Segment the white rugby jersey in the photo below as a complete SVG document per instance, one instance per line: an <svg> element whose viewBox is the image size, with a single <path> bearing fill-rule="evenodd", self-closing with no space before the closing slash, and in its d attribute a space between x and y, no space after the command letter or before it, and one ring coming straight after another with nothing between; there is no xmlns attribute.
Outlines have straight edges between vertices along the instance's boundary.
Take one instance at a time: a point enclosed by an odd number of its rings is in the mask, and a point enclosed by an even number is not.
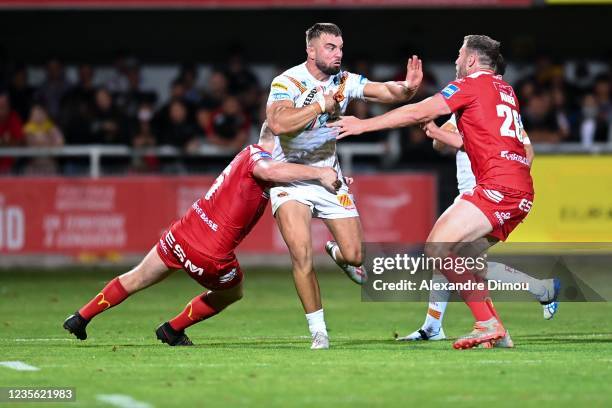
<svg viewBox="0 0 612 408"><path fill-rule="evenodd" d="M339 101L341 115L344 113L351 99L364 99L363 91L368 80L363 76L347 72L342 70L325 81L319 81L310 74L306 67L305 62L284 72L273 79L267 105L277 101L291 100L297 108L316 102L312 92L317 87L321 87L324 93L331 91L344 97ZM338 162L336 154L336 138L337 130L326 126L329 115L324 113L311 122L302 130L295 133L275 136L275 144L272 153L274 160L318 166L331 166L338 169Z"/></svg>

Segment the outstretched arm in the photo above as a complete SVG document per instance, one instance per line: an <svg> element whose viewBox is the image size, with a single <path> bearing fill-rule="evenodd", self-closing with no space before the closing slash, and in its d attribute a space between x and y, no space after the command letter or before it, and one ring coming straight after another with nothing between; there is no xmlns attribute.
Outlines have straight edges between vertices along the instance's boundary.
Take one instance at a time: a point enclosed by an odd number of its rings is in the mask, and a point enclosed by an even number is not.
<svg viewBox="0 0 612 408"><path fill-rule="evenodd" d="M259 160L253 169L253 176L258 179L265 181L279 183L286 183L304 180L318 180L325 188L334 193L340 188L341 182L338 180L336 171L330 167L317 167L276 161L272 160Z"/></svg>
<svg viewBox="0 0 612 408"><path fill-rule="evenodd" d="M409 104L392 110L382 115L367 119L361 120L351 116L343 117L340 120L327 125L339 128L339 133L337 140L352 135L357 135L362 133L386 129L404 127L424 122L430 121L440 116L451 113L450 109L439 93L425 100L415 104Z"/></svg>
<svg viewBox="0 0 612 408"><path fill-rule="evenodd" d="M416 93L423 79L422 62L415 54L408 59L406 79L404 81L374 82L369 82L365 85L363 93L366 101L385 103L397 103L406 102L412 98Z"/></svg>

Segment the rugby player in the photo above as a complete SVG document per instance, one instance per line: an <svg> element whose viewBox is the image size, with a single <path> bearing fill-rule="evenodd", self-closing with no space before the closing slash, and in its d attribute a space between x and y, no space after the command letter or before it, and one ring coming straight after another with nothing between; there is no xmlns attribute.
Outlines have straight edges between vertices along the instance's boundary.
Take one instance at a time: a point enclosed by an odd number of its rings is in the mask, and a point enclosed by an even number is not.
<svg viewBox="0 0 612 408"><path fill-rule="evenodd" d="M306 31L306 62L289 69L272 80L266 113L267 119L263 124L260 142L267 141L274 143L273 156L275 160L319 166L332 166L338 173L339 179L343 180L336 152L336 132L327 125L345 111L350 100L356 99L393 104L408 101L416 92L423 78L422 64L416 55L408 59L406 81L381 83L369 81L366 77L341 70L343 43L341 30L333 23L316 23ZM311 349L325 349L330 346L318 282L313 266L311 231L311 217L322 219L335 240L327 243L326 251L354 282L361 283L367 278L362 266L362 230L355 202L347 184L343 183L337 193L331 193L315 181L298 181L276 186L270 190L272 210L282 236L288 247L292 261L294 282L305 312L312 340Z"/></svg>
<svg viewBox="0 0 612 408"><path fill-rule="evenodd" d="M339 130L338 138L379 130L430 122L440 116L455 113L459 132L452 135L452 139L442 141L453 146L464 146L476 179L476 188L464 194L439 217L428 237L425 252L427 256L453 259L465 242L486 249L500 240L505 240L518 224L524 220L533 204L534 192L530 169L522 139L522 127L518 101L514 89L494 72L500 59L500 43L485 35L467 35L456 58L457 79L448 84L441 92L419 103L402 106L377 117L363 120L348 116L332 124ZM497 342L508 334L489 297L488 290L482 277L469 271L461 274L449 268L442 268L441 273L451 282L468 288L459 292L476 320L473 331L454 342L453 347L457 349L473 348L483 343ZM480 287L469 287L476 282Z"/></svg>
<svg viewBox="0 0 612 408"><path fill-rule="evenodd" d="M521 282L528 283L530 292L543 307L543 316L546 321L552 319L558 310L558 303L557 299L560 288L560 281L556 279L536 279L512 267L496 262L488 262L485 278L508 283ZM454 152L456 157L456 175L459 194L455 200L459 200L461 195L469 192L475 188L476 182L469 158L461 146L448 146L439 140L452 140L458 131L455 115L451 115L450 119L440 127L436 126L434 122L429 122L422 127L433 140L433 148L441 152ZM404 337L398 337L397 341L415 341L430 340L434 341L446 339L442 324L446 308L451 295L450 291L443 290L439 291L431 291L426 317L422 326L417 330ZM523 142L528 162L532 165L535 154L527 134L523 128ZM503 339L490 345L498 347L514 347L509 332ZM496 65L496 74L504 75L505 66L500 55ZM434 282L447 282L445 277L436 271L432 278ZM445 136L444 132L452 132Z"/></svg>
<svg viewBox="0 0 612 408"><path fill-rule="evenodd" d="M127 297L164 279L179 268L185 270L190 277L209 290L193 298L182 312L157 328L156 335L159 340L171 346L188 346L193 344L185 333L185 329L220 312L231 304L241 299L243 273L234 253L235 249L259 220L269 200L269 188L275 183L294 182L300 180L316 180L322 188L334 194L341 184L334 169L322 166L316 167L272 161L269 151L273 145L249 145L238 154L215 181L206 194L197 200L182 218L172 224L138 266L112 280L95 297L64 321L63 327L82 341L87 338L86 327L95 316L123 302Z"/></svg>

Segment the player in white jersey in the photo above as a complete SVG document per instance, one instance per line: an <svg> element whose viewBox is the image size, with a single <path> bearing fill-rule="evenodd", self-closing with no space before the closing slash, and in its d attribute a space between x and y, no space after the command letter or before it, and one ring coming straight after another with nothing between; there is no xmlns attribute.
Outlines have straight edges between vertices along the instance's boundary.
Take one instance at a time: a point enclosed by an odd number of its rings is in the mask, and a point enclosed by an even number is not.
<svg viewBox="0 0 612 408"><path fill-rule="evenodd" d="M386 103L399 103L409 100L416 92L423 76L421 62L415 55L408 60L406 81L397 82L373 82L362 76L341 70L343 41L340 29L332 23L317 23L306 31L306 62L284 72L272 81L265 120L260 137L262 142L274 138L273 159L282 161L320 166L332 166L338 173L339 179L343 180L336 152L336 130L328 128L327 124L342 115L351 99L358 99ZM324 349L330 347L323 311L318 281L313 268L311 233L311 217L322 218L335 240L327 243L326 249L335 262L357 283L362 283L366 277L362 264L362 230L354 199L345 182L336 195L327 192L317 181L285 184L272 188L270 192L273 213L291 255L295 285L305 311L312 338L312 349Z"/></svg>
<svg viewBox="0 0 612 408"><path fill-rule="evenodd" d="M485 278L508 283L529 282L529 290L542 305L544 319L549 320L553 318L558 308L557 298L561 282L557 279L537 279L511 267L497 262L488 262ZM444 313L451 295L450 290L430 291L429 303L425 321L420 329L404 337L398 337L397 341L442 340L446 338L442 325ZM457 171L456 175L459 193L456 200L464 193L470 191L476 186L476 182L468 155L460 146L448 146L434 139L434 149L442 152L455 150ZM453 115L440 129L431 124L426 128L426 132L449 132L454 133L458 132L455 116ZM534 151L526 132L522 130L527 159L531 166L534 156ZM484 346L513 347L513 343L508 333L502 340ZM435 272L431 279L435 282L447 282L446 277Z"/></svg>

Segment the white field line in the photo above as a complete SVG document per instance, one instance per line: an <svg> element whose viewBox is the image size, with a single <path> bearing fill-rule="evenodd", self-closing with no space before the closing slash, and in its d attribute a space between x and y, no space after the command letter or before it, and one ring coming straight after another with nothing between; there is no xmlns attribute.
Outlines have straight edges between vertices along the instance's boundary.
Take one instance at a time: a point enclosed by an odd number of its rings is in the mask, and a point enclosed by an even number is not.
<svg viewBox="0 0 612 408"><path fill-rule="evenodd" d="M21 361L2 361L1 363L0 361L0 366L3 366L14 370L21 371L38 371L41 369L40 368L27 364Z"/></svg>

